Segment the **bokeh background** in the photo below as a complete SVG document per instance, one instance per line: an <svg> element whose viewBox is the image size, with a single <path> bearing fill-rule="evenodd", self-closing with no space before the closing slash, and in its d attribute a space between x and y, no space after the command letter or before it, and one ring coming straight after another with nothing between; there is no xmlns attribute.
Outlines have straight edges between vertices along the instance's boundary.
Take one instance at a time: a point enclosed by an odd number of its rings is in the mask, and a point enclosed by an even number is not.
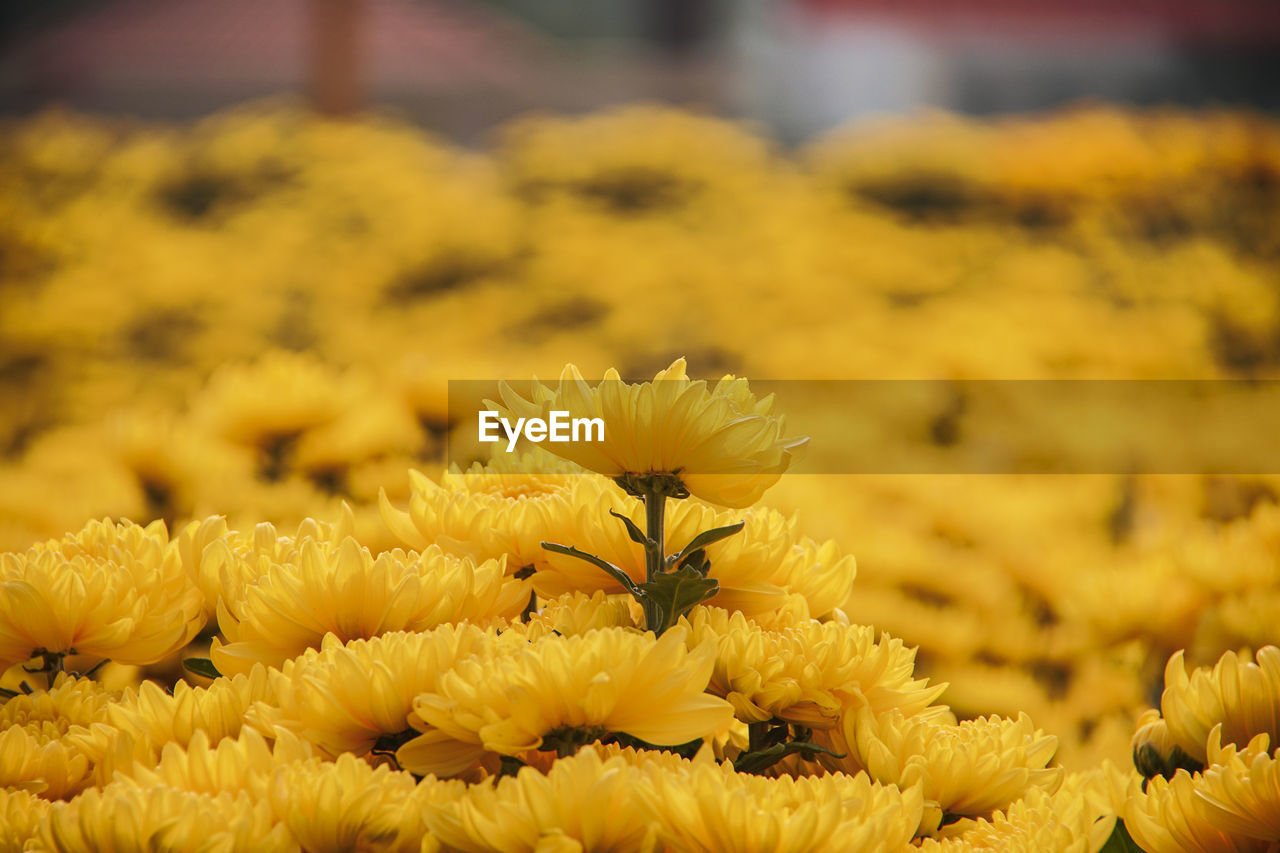
<svg viewBox="0 0 1280 853"><path fill-rule="evenodd" d="M451 432L447 380L553 377L566 362L641 378L686 355L692 375L780 379L1205 379L1274 377L1280 364L1280 8L1267 0L1104 2L777 0L414 2L410 0L65 0L3 7L0 81L0 547L15 550L104 516L179 523L217 513L239 527L335 517L345 501L371 549L394 545L377 512L378 491L405 502L409 467L438 472ZM766 496L815 537L836 539L861 566L845 612L919 646L920 672L952 684L945 698L961 716L1025 711L1062 741L1060 757L1072 767L1127 757L1135 716L1158 696L1165 659L1181 647L1196 664L1280 638L1280 478L1124 471L1086 476L794 476ZM885 441L961 447L974 430L962 399L943 396Z"/></svg>

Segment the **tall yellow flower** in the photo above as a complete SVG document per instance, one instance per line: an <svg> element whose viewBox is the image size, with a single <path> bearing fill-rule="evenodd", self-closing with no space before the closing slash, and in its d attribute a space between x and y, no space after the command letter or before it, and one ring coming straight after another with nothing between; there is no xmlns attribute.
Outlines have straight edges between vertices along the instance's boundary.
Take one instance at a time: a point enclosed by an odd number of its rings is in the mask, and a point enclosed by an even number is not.
<svg viewBox="0 0 1280 853"><path fill-rule="evenodd" d="M485 624L499 618L516 616L529 599L529 581L504 577L504 563L493 559L478 565L468 558L450 557L434 546L421 553L396 550L374 556L350 537L333 547L309 539L300 543L296 562L272 564L234 600L221 600L218 623L228 643L215 640L210 656L222 674L246 672L257 662L276 666L310 648L318 647L323 636L331 633L342 641L367 638L398 630L420 631L460 619Z"/></svg>
<svg viewBox="0 0 1280 853"><path fill-rule="evenodd" d="M584 467L620 481L630 491L639 494L636 478L665 479L670 497L690 494L722 506L743 507L753 504L786 471L808 439L784 436L784 418L772 414L773 398L756 399L745 380L726 376L712 388L705 380L689 380L684 359L678 360L648 383L632 384L623 382L616 370L609 370L598 387L590 387L574 365L566 366L555 390L534 381L529 400L503 385L500 394L507 410L516 417L549 419L552 411L568 412L568 418L602 419L604 440L547 443L547 449Z"/></svg>
<svg viewBox="0 0 1280 853"><path fill-rule="evenodd" d="M75 653L105 657L125 663L152 664L185 645L204 625L202 594L184 572L176 550L171 547L163 522L155 522L144 528L129 522L104 521L93 521L77 533L30 547L25 553L0 554L0 670L43 653L56 656Z"/></svg>
<svg viewBox="0 0 1280 853"><path fill-rule="evenodd" d="M410 723L423 734L398 750L400 765L418 772L449 776L458 774L489 753L511 756L545 747L549 739L564 755L609 733L623 733L658 745L676 745L713 734L730 722L733 709L721 699L704 694L714 661L714 649L707 643L687 652L685 630L676 628L660 638L623 629L601 629L570 637L548 637L502 656L479 655L459 662L440 677L434 689L415 698Z"/></svg>
<svg viewBox="0 0 1280 853"><path fill-rule="evenodd" d="M1273 742L1280 742L1280 647L1267 646L1258 650L1255 662L1229 651L1223 655L1210 671L1199 667L1188 677L1183 661L1183 652L1179 651L1170 658L1165 671L1165 688L1161 698L1161 707L1171 737L1189 755L1202 761L1206 758L1206 738L1215 724L1222 723L1221 737L1225 743L1246 744L1257 734L1267 734Z"/></svg>

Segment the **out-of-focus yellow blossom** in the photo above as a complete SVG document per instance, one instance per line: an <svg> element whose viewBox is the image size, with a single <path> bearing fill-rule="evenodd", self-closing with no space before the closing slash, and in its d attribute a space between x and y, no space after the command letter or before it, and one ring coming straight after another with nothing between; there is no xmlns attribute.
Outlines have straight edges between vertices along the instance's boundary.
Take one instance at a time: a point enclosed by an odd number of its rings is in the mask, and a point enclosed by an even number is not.
<svg viewBox="0 0 1280 853"><path fill-rule="evenodd" d="M530 767L520 769L514 778L492 779L470 788L465 795L428 810L427 821L431 831L447 849L477 853L494 850L528 853L547 851L656 851L655 821L646 809L636 807L637 786L645 781L640 770L620 756L604 757L594 749L584 748L574 755L557 760L545 775Z"/></svg>
<svg viewBox="0 0 1280 853"><path fill-rule="evenodd" d="M565 754L608 733L623 733L657 745L677 745L714 734L732 720L732 708L724 700L704 694L714 663L714 650L709 643L686 650L686 630L673 630L659 638L622 629L600 629L569 637L548 637L510 654L494 657L479 656L461 661L440 677L434 689L415 698L410 723L423 734L401 747L396 756L401 765L416 772L452 777L489 752L510 756L541 748L549 737Z"/></svg>
<svg viewBox="0 0 1280 853"><path fill-rule="evenodd" d="M489 560L477 565L468 558L450 557L434 546L421 553L394 550L374 557L351 537L331 548L311 540L301 542L296 563L272 564L234 600L221 600L218 622L226 643L215 640L210 655L221 673L245 672L258 662L276 666L318 644L327 633L341 640L365 639L395 630L422 631L453 621L468 620L481 625L518 614L529 598L529 581L505 578L502 560Z"/></svg>
<svg viewBox="0 0 1280 853"><path fill-rule="evenodd" d="M744 379L724 378L712 388L703 380L689 380L684 359L678 359L647 383L625 384L616 370L608 370L599 386L590 387L574 365L567 365L555 390L534 382L529 400L502 385L502 402L516 417L549 419L552 411L568 412L568 417L603 420L603 440L570 441L546 445L551 452L611 478L656 477L674 481L674 487L714 504L743 508L756 502L785 472L808 439L784 436L785 418L772 414L772 396L757 401Z"/></svg>
<svg viewBox="0 0 1280 853"><path fill-rule="evenodd" d="M292 661L286 662L278 675L272 674L271 687L274 695L250 709L245 718L267 736L279 728L290 729L334 756L349 751L361 756L378 746L379 739L409 731L409 717L415 696L435 688L438 678L458 661L494 644L512 646L524 638L503 639L518 632L508 631L498 638L474 625L446 625L424 633L393 632L370 639L341 643L332 634L325 637L319 649L311 649Z"/></svg>
<svg viewBox="0 0 1280 853"><path fill-rule="evenodd" d="M111 658L128 663L154 663L186 644L204 624L200 592L183 571L176 550L171 548L163 521L143 527L127 522L115 523L105 520L91 522L78 533L33 546L23 554L0 554L0 667L6 668L42 652L59 655L73 652Z"/></svg>
<svg viewBox="0 0 1280 853"><path fill-rule="evenodd" d="M927 680L913 678L914 651L897 640L884 635L877 641L874 628L808 621L773 631L756 626L739 613L731 614L717 608L698 607L688 617L690 645L712 640L716 646L715 667L707 690L728 700L740 720L757 723L775 718L817 729L835 728L845 710L869 707L878 714L896 707L913 714L933 703L947 685L928 686Z"/></svg>
<svg viewBox="0 0 1280 853"><path fill-rule="evenodd" d="M1233 744L1220 745L1221 723L1210 733L1208 744L1208 766L1197 784L1197 795L1208 804L1210 817L1216 827L1233 835L1275 843L1280 842L1280 751L1269 752L1271 741L1267 734L1259 734L1240 750Z"/></svg>
<svg viewBox="0 0 1280 853"><path fill-rule="evenodd" d="M24 790L0 787L0 826L5 830L0 836L0 853L21 853L29 839L34 838L38 825L50 806L49 802Z"/></svg>
<svg viewBox="0 0 1280 853"><path fill-rule="evenodd" d="M1172 739L1188 754L1202 761L1206 759L1206 738L1215 725L1221 724L1221 741L1244 746L1257 734L1267 734L1273 742L1280 741L1280 647L1267 646L1258 650L1255 662L1232 651L1225 652L1211 670L1200 668L1187 675L1181 650L1170 658L1165 670L1165 688L1161 697L1161 709Z"/></svg>
<svg viewBox="0 0 1280 853"><path fill-rule="evenodd" d="M103 788L91 788L69 803L59 803L50 808L38 831L34 849L68 853L91 850L101 853L139 853L146 850L173 849L200 851L254 851L296 853L300 848L283 825L275 824L269 803L254 800L246 792L211 794L186 791L162 785L144 786L123 778Z"/></svg>
<svg viewBox="0 0 1280 853"><path fill-rule="evenodd" d="M344 853L351 850L418 851L425 832L423 815L429 802L458 795L460 786L428 779L418 785L410 774L393 770L385 765L376 768L350 754L342 754L333 763L314 759L282 765L273 771L267 798L281 824L286 827L304 850L313 853Z"/></svg>
<svg viewBox="0 0 1280 853"><path fill-rule="evenodd" d="M586 506L607 487L589 477L495 472L474 469L464 474L444 473L439 484L411 469L412 495L407 512L396 509L384 495L380 498L384 520L395 536L411 548L424 549L433 543L450 552L464 554L481 561L506 556L508 570L515 574L526 567L544 565L545 553L540 542L557 537L574 514L575 507Z"/></svg>
<svg viewBox="0 0 1280 853"><path fill-rule="evenodd" d="M925 821L920 832L933 835L945 815L985 815L1006 807L1034 786L1054 793L1063 780L1064 770L1059 766L1047 767L1057 748L1057 739L1033 728L1032 719L1022 714L1016 721L993 716L955 723L940 714L929 712L906 716L896 709L878 715L866 707L846 714L841 730L850 751L849 765L864 768L874 779L886 784L921 785L925 807Z"/></svg>
<svg viewBox="0 0 1280 853"><path fill-rule="evenodd" d="M276 445L282 442L295 442L306 430L330 423L345 410L344 401L357 393L351 381L309 356L285 352L275 352L253 364L227 366L215 373L193 406L197 421L206 424L211 431L240 444L258 448L264 453L262 464L282 464L283 460L272 456L286 451Z"/></svg>
<svg viewBox="0 0 1280 853"><path fill-rule="evenodd" d="M901 851L913 835L921 817L921 796L918 786L904 789L876 784L864 774L769 778L733 772L729 766L694 761L685 773L651 773L637 791L646 809L660 825L660 841L671 851L808 851Z"/></svg>
<svg viewBox="0 0 1280 853"><path fill-rule="evenodd" d="M94 681L60 675L51 689L13 697L0 706L0 786L24 789L50 800L70 799L98 778L95 758L100 744L110 738L113 729L107 724L108 710L113 696Z"/></svg>

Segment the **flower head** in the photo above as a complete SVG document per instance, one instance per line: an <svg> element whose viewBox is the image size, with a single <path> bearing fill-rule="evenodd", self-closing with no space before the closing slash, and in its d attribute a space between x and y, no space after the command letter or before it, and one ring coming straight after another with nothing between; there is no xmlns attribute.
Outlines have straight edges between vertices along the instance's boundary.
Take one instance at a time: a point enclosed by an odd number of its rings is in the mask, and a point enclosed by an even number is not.
<svg viewBox="0 0 1280 853"><path fill-rule="evenodd" d="M49 800L71 798L95 781L97 774L95 746L109 737L112 728L106 724L111 695L96 682L60 675L51 690L13 697L0 706L0 786L27 790Z"/></svg>
<svg viewBox="0 0 1280 853"><path fill-rule="evenodd" d="M652 772L637 790L644 805L660 824L660 839L671 851L724 851L730 853L757 851L855 851L859 853L884 853L901 850L912 837L921 817L920 789L876 785L864 774L850 776L840 773L817 777L773 778L737 773L728 766L694 760L684 772Z"/></svg>
<svg viewBox="0 0 1280 853"><path fill-rule="evenodd" d="M594 749L586 748L571 756L557 760L545 775L530 767L522 768L515 777L506 777L473 786L462 796L429 810L427 819L431 831L448 849L476 853L493 850L527 853L546 850L651 851L657 848L653 822L644 810L634 807L635 786L642 781L642 774L621 756L604 757Z"/></svg>
<svg viewBox="0 0 1280 853"><path fill-rule="evenodd" d="M914 652L899 640L883 636L877 640L874 629L867 626L853 626L807 620L776 630L763 629L738 613L732 615L718 608L698 607L688 617L691 644L711 639L716 647L715 665L708 691L728 699L740 720L760 723L775 718L817 729L833 729L845 711L868 707L879 713L898 707L912 714L927 707L941 694L946 685L929 686L926 679L913 679Z"/></svg>
<svg viewBox="0 0 1280 853"><path fill-rule="evenodd" d="M1187 754L1202 761L1206 758L1206 738L1215 724L1222 723L1221 736L1224 743L1247 744L1255 735L1265 733L1275 742L1280 742L1280 647L1268 646L1257 651L1256 663L1230 651L1224 654L1211 670L1197 669L1188 677L1183 662L1183 654L1180 650L1170 658L1165 671L1165 688L1161 698L1162 711L1172 738Z"/></svg>
<svg viewBox="0 0 1280 853"><path fill-rule="evenodd" d="M455 775L490 753L509 756L553 746L567 753L610 732L624 733L653 744L676 745L715 733L732 719L732 709L724 700L704 694L713 663L713 648L707 644L686 652L684 630L677 628L660 637L616 628L589 631L573 637L552 636L499 655L479 655L460 661L440 677L436 687L415 698L410 723L423 734L398 750L400 764L419 773Z"/></svg>
<svg viewBox="0 0 1280 853"><path fill-rule="evenodd" d="M40 653L93 655L134 664L153 664L185 645L204 624L203 597L188 577L161 521L142 527L131 522L92 521L78 533L33 546L24 553L0 554L0 670Z"/></svg>
<svg viewBox="0 0 1280 853"><path fill-rule="evenodd" d="M956 725L932 712L906 716L896 710L879 715L865 708L846 716L842 730L853 759L879 781L906 786L920 784L927 808L935 822L922 830L928 833L936 830L943 815L984 815L1007 806L1034 786L1054 792L1063 781L1063 768L1047 766L1057 748L1057 739L1033 728L1030 718L1023 714L1015 721L993 716L964 721Z"/></svg>
<svg viewBox="0 0 1280 853"><path fill-rule="evenodd" d="M504 563L491 559L478 565L469 558L455 558L432 546L422 553L393 550L374 556L351 537L334 546L308 539L300 543L296 561L272 564L234 600L221 600L218 623L228 643L215 642L210 655L221 673L247 672L255 662L276 666L310 648L316 648L327 633L341 640L362 639L397 630L421 631L460 619L485 624L498 618L516 616L529 598L528 581L504 577Z"/></svg>
<svg viewBox="0 0 1280 853"><path fill-rule="evenodd" d="M693 495L721 506L744 507L753 504L786 471L808 439L784 436L784 418L772 414L773 398L756 399L745 380L727 376L714 386L687 378L684 359L679 359L648 383L628 384L612 369L598 386L591 388L573 365L566 366L555 390L535 382L528 400L504 384L500 390L504 405L516 417L548 419L553 411L567 412L569 418L602 419L604 440L546 444L547 449L593 471L617 480L626 490L639 495L642 482L660 481L669 496Z"/></svg>

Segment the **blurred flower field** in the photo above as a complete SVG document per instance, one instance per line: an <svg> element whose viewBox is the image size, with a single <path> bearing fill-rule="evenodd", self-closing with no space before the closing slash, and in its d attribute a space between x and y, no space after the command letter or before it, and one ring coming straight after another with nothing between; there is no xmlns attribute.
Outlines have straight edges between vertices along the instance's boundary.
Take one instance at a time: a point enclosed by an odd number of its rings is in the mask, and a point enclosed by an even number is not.
<svg viewBox="0 0 1280 853"><path fill-rule="evenodd" d="M0 850L851 850L1280 851L1280 478L1152 475L820 475L792 473L777 413L723 374L765 379L1274 379L1280 363L1280 125L1245 113L1129 112L1101 106L993 123L936 115L858 126L785 152L754 128L651 105L508 125L485 151L462 150L388 117L326 123L290 102L265 102L177 127L50 113L3 127L0 137L0 463L0 784ZM641 401L622 415L638 457L541 461L469 450L475 424L450 413L447 381L553 378L570 362L589 378L617 369ZM642 450L662 437L668 382L705 453L750 460L749 475L719 489ZM938 445L946 401L893 441ZM750 441L723 442L724 412L761 426ZM478 467L445 471L445 443L459 456Z"/></svg>

